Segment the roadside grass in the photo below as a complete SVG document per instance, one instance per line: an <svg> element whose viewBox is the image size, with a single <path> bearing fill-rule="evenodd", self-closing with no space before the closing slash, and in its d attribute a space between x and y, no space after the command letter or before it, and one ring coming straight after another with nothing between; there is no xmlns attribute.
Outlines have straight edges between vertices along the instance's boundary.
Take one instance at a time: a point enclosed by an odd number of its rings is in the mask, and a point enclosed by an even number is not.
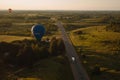
<svg viewBox="0 0 120 80"><path fill-rule="evenodd" d="M74 45L75 46L79 56L82 60L82 62L86 69L91 79L92 80L119 80L120 78L120 68L119 70L120 64L120 60L119 62L120 56L120 43L119 45L120 37L120 33L114 32L109 32L105 30L105 26L91 26L93 27L82 28L75 30L71 31L70 33L70 37ZM94 68L97 64L98 65L100 69L101 74L100 75L94 74L93 73ZM77 34L76 32L80 32L79 31L83 32L81 34Z"/></svg>

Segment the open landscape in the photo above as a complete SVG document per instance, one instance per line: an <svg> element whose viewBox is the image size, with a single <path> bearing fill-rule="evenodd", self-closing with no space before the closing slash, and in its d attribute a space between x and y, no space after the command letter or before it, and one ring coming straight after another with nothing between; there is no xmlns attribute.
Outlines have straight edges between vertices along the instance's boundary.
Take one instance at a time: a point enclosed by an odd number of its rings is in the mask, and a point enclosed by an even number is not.
<svg viewBox="0 0 120 80"><path fill-rule="evenodd" d="M61 19L68 33L69 37L73 43L74 47L75 47L80 59L82 60L82 63L87 71L89 76L91 80L119 80L120 78L120 72L119 68L120 64L119 57L120 59L120 32L119 34L120 28L119 28L120 23L119 21L120 17L119 12L80 12L82 13L77 13L73 14L75 15L73 18L73 15L68 15Z"/></svg>
<svg viewBox="0 0 120 80"><path fill-rule="evenodd" d="M64 48L65 50L64 45L60 45L62 44L62 41L60 37L60 32L59 34L58 29L55 25L54 19L52 19L54 15L51 14L54 12L44 11L16 11L13 13L9 13L6 11L2 11L0 14L1 18L0 19L0 56L1 54L0 61L0 78L3 80L11 80L25 78L29 78L45 80L73 80L73 78L72 73L70 68L69 63L65 55ZM46 32L42 39L42 41L38 42L37 41L33 35L31 31L32 26L36 25L34 24L40 24L44 25ZM60 46L63 46L61 49ZM59 48L56 47L59 46ZM49 41L50 39L50 43Z"/></svg>
<svg viewBox="0 0 120 80"><path fill-rule="evenodd" d="M26 11L16 10L11 13L7 11L1 11L0 14L0 79L3 80L13 80L23 78L34 78L42 80L74 80L73 73L71 69L69 60L68 59L63 41L61 38L61 34L59 29L56 24L59 20L62 23L64 28L65 28L67 35L71 41L76 51L78 56L82 63L84 68L89 76L90 80L119 80L120 78L120 60L119 62L120 56L120 15L120 11L36 11ZM42 24L45 28L46 32L41 41L37 41L31 32L31 28L36 24Z"/></svg>

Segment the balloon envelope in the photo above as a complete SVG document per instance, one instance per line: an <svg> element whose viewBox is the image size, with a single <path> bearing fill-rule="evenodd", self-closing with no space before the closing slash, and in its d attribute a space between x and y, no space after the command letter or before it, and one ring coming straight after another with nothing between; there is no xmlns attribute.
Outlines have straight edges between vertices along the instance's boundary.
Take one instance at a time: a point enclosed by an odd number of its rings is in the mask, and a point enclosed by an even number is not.
<svg viewBox="0 0 120 80"><path fill-rule="evenodd" d="M34 25L31 30L32 33L37 40L41 40L41 39L45 33L45 29L43 25L41 25L37 24L39 25Z"/></svg>
<svg viewBox="0 0 120 80"><path fill-rule="evenodd" d="M12 11L12 9L10 8L8 10L10 14Z"/></svg>

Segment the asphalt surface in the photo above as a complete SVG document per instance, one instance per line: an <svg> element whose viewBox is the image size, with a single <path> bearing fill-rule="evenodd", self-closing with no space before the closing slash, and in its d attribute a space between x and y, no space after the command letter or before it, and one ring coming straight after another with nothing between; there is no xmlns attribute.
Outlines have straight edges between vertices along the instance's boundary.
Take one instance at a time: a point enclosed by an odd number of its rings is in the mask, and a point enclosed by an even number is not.
<svg viewBox="0 0 120 80"><path fill-rule="evenodd" d="M58 22L57 25L61 32L62 37L66 48L67 56L69 60L72 71L73 72L74 80L90 80L86 72L83 67L77 54L73 46L71 41L66 32L61 22ZM76 58L74 59L76 60L72 60L72 57Z"/></svg>

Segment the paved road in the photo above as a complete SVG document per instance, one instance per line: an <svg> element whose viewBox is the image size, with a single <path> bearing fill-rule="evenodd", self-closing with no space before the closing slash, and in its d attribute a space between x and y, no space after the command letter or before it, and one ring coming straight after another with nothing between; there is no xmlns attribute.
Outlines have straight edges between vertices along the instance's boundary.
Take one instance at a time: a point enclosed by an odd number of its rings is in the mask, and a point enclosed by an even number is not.
<svg viewBox="0 0 120 80"><path fill-rule="evenodd" d="M76 52L73 46L71 41L67 35L67 34L61 22L58 22L57 25L59 28L61 32L63 40L65 44L67 55L67 56L69 60L72 71L73 72L74 80L90 80L86 72L82 66L82 65ZM72 60L72 57L75 57L75 61Z"/></svg>

